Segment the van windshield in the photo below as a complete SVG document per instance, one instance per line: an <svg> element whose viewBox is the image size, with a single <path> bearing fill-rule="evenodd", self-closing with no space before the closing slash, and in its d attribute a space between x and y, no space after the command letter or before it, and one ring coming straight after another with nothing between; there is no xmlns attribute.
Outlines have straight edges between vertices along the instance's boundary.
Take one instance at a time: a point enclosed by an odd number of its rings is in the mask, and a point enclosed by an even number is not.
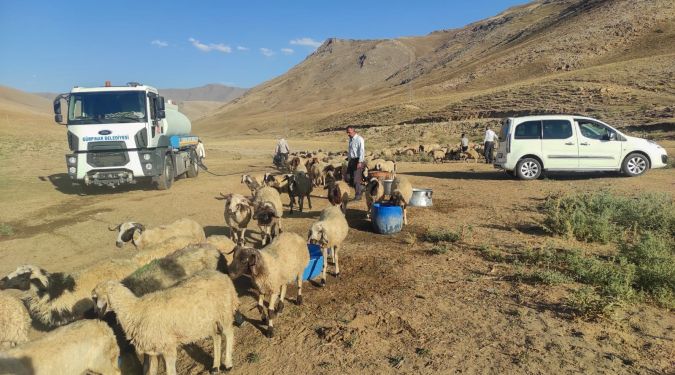
<svg viewBox="0 0 675 375"><path fill-rule="evenodd" d="M70 95L68 107L68 124L72 124L76 125L85 124L116 123L145 122L147 117L146 112L146 103L145 92L141 91L116 91L112 92L104 92L74 93Z"/></svg>
<svg viewBox="0 0 675 375"><path fill-rule="evenodd" d="M507 118L504 118L502 122L502 126L500 131L499 134L499 140L504 141L508 138L507 135L509 134L511 122L511 119Z"/></svg>

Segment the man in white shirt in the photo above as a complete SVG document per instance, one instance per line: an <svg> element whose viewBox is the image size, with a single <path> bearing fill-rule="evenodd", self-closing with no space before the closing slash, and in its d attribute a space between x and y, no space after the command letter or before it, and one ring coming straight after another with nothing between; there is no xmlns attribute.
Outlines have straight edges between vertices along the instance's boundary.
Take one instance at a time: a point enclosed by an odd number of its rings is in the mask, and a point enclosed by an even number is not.
<svg viewBox="0 0 675 375"><path fill-rule="evenodd" d="M205 149L203 143L201 139L199 139L196 148L196 152L200 165L206 156Z"/></svg>
<svg viewBox="0 0 675 375"><path fill-rule="evenodd" d="M283 136L278 141L275 148L275 161L278 166L283 166L287 162L288 156L290 150L287 142Z"/></svg>
<svg viewBox="0 0 675 375"><path fill-rule="evenodd" d="M363 173L365 153L365 143L363 138L357 134L353 126L348 126L346 130L349 138L348 149L348 162L347 173L349 181L355 187L355 196L354 200L361 200L362 188L361 184Z"/></svg>
<svg viewBox="0 0 675 375"><path fill-rule="evenodd" d="M491 129L489 125L486 128L484 140L484 154L486 161L486 163L491 164L493 163L493 151L495 142L498 138L496 133Z"/></svg>
<svg viewBox="0 0 675 375"><path fill-rule="evenodd" d="M461 138L461 150L462 152L466 152L468 149L469 144L469 140L466 136L465 133L462 133Z"/></svg>

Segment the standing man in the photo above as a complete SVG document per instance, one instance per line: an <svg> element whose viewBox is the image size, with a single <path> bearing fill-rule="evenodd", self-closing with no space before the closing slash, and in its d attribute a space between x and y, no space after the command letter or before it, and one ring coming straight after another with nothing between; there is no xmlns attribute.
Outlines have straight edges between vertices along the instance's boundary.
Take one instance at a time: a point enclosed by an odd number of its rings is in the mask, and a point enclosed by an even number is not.
<svg viewBox="0 0 675 375"><path fill-rule="evenodd" d="M287 142L283 136L278 140L275 149L275 160L278 160L278 166L281 167L285 165L287 161L289 152L290 150Z"/></svg>
<svg viewBox="0 0 675 375"><path fill-rule="evenodd" d="M491 129L489 125L485 127L486 129L484 140L484 154L486 161L486 163L491 164L493 163L493 152L494 144L498 137L495 132Z"/></svg>
<svg viewBox="0 0 675 375"><path fill-rule="evenodd" d="M469 140L466 136L465 133L462 133L461 138L461 152L466 152L468 149L469 144Z"/></svg>
<svg viewBox="0 0 675 375"><path fill-rule="evenodd" d="M203 164L203 158L204 160L206 156L205 149L203 143L201 139L199 139L195 150L198 158L199 164Z"/></svg>
<svg viewBox="0 0 675 375"><path fill-rule="evenodd" d="M346 131L349 138L348 147L348 160L347 173L351 183L355 190L355 201L361 200L362 188L361 184L364 165L365 151L365 143L363 138L357 134L353 126L348 126Z"/></svg>

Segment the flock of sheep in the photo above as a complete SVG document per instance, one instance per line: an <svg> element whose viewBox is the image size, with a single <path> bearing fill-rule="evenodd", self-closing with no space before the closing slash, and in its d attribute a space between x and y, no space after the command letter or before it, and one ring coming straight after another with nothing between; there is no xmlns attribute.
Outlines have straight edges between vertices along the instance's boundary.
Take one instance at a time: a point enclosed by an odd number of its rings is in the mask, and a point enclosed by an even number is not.
<svg viewBox="0 0 675 375"><path fill-rule="evenodd" d="M219 194L225 204L224 219L230 230L230 236L214 235L206 237L202 225L190 219L182 219L164 226L149 229L137 222L123 223L109 229L117 232L116 246L132 243L137 251L131 259L104 260L76 273L51 272L32 265L23 265L0 280L0 289L17 289L23 292L22 299L0 292L0 344L10 349L0 352L0 373L25 374L78 374L82 373L119 374L118 360L121 346L132 344L138 355L143 355L144 374L155 374L158 367L158 357L162 356L168 374L176 374L177 346L208 338L213 339L213 374L233 367L234 326L243 323L239 308L239 299L232 280L247 274L258 292L258 308L268 337L274 336L274 320L283 311L288 283L297 283L296 304L301 306L303 274L309 262L308 243L320 246L324 259L320 285L325 285L329 256L334 265L334 276L339 276L339 250L348 234L349 228L345 214L352 190L344 180L344 155L316 152L295 155L289 161L287 174L268 173L258 179L244 174L242 180L251 190L251 197L235 194ZM394 177L389 201L405 208L412 195L412 187L405 177L395 175L396 163L368 155L364 176L371 175L364 190L369 211L372 203L386 201L381 178ZM330 203L304 236L282 230L282 193L289 196L289 217L297 200L301 211L306 197L311 210L310 192L322 186ZM250 221L255 221L260 229L259 247L250 246L254 240L245 236ZM31 322L50 332L32 342L27 339ZM113 329L122 331L125 339L120 344ZM223 364L221 360L223 337L225 341ZM109 318L106 323L96 318Z"/></svg>

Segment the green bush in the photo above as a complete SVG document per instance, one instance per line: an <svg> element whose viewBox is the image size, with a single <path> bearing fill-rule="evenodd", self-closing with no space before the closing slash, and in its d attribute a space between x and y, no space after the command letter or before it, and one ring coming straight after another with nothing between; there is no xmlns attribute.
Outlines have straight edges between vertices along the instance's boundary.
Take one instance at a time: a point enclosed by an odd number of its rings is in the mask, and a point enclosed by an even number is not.
<svg viewBox="0 0 675 375"><path fill-rule="evenodd" d="M422 236L422 240L428 242L436 243L441 242L458 242L461 238L461 233L452 231L446 228L439 228L433 229L429 228Z"/></svg>
<svg viewBox="0 0 675 375"><path fill-rule="evenodd" d="M636 197L618 196L609 191L600 192L549 196L543 205L542 210L545 216L543 223L544 228L551 233L568 237L574 237L581 241L606 243L621 239L626 231L637 233L649 231L675 236L675 206L672 199L667 194L643 194Z"/></svg>
<svg viewBox="0 0 675 375"><path fill-rule="evenodd" d="M635 274L634 287L639 290L644 291L652 295L662 303L667 302L675 293L675 240L671 237L666 237L662 235L657 235L650 232L646 232L635 241L631 243L622 243L619 247L619 255L624 258L629 262L635 265Z"/></svg>

